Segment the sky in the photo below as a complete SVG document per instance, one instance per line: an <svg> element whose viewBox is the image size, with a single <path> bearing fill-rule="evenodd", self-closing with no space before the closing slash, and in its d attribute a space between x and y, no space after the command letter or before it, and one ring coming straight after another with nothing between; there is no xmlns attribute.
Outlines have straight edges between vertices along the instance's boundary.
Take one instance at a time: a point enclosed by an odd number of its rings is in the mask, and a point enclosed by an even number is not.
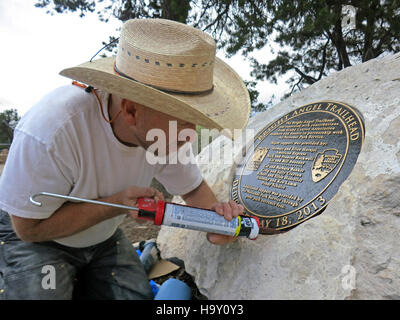
<svg viewBox="0 0 400 320"><path fill-rule="evenodd" d="M46 9L34 7L36 0L0 0L0 68L2 76L0 78L0 112L10 108L15 108L20 116L24 115L34 103L54 88L71 83L69 79L58 74L62 69L80 64L89 60L102 46L102 41L107 41L109 36L119 37L117 29L121 26L122 22L115 20L105 23L98 20L97 14L87 14L84 18L80 18L78 13L57 14L51 15L46 13ZM239 55L227 60L222 52L217 52L217 56L227 62L243 79L250 80L248 63ZM282 95L285 85L282 79L278 86L267 83L260 83L257 88L260 92L259 100L267 102L273 93L278 97ZM263 57L270 57L270 52L260 52Z"/></svg>

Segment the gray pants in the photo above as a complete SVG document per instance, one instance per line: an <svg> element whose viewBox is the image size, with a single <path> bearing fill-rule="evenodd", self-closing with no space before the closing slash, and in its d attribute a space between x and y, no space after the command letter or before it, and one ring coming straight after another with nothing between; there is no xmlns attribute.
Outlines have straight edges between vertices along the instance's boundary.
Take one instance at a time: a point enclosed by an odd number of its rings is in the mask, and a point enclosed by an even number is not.
<svg viewBox="0 0 400 320"><path fill-rule="evenodd" d="M145 271L132 245L119 228L114 235L107 240L99 244L83 248L75 248L64 246L53 241L33 243L28 243L20 240L13 230L9 215L5 212L0 210L0 300L7 299L45 299L49 300L74 299L153 299L152 291Z"/></svg>

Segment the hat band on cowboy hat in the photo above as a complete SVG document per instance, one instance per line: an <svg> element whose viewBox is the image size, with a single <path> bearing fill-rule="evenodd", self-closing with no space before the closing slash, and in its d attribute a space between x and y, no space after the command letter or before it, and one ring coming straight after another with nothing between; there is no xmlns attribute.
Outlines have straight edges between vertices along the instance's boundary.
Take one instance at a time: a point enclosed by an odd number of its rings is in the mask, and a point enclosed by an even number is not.
<svg viewBox="0 0 400 320"><path fill-rule="evenodd" d="M176 118L208 128L227 129L243 129L248 121L251 107L249 93L241 78L231 67L215 56L216 46L214 39L204 32L190 26L170 20L160 19L133 19L125 22L121 32L117 55L112 57L96 59L71 68L64 69L59 73L62 75L110 93L172 116Z"/></svg>
<svg viewBox="0 0 400 320"><path fill-rule="evenodd" d="M146 85L150 86L154 88L162 91L168 93L174 93L189 94L193 95L205 93L205 94L210 93L213 89L214 86L210 87L212 88L201 92L195 92L178 90L174 90L162 88L155 86L151 84L147 83ZM119 75L126 78L135 81L139 81L125 74L119 70L118 69L115 62L114 63L114 71Z"/></svg>

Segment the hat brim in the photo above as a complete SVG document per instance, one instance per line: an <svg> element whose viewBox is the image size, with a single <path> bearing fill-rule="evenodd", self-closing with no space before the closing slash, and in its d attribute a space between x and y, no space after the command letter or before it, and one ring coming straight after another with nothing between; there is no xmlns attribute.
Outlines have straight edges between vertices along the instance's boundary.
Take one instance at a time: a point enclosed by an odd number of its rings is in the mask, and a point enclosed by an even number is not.
<svg viewBox="0 0 400 320"><path fill-rule="evenodd" d="M230 129L233 135L233 129L243 129L247 124L249 117L251 105L248 90L236 72L220 59L215 57L213 82L214 86L211 93L195 95L176 93L167 93L144 84L124 77L115 73L113 68L115 56L84 63L75 67L65 69L60 72L61 75L84 83L118 96L141 104L179 119L208 128Z"/></svg>

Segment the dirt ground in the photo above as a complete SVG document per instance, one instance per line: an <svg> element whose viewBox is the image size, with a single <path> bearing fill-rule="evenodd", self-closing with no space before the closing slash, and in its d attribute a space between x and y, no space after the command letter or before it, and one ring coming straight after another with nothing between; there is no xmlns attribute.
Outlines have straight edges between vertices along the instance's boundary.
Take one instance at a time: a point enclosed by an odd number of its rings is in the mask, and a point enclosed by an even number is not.
<svg viewBox="0 0 400 320"><path fill-rule="evenodd" d="M144 223L140 223L130 217L126 217L123 223L120 227L128 238L130 240L134 243L139 242L145 240L153 239L157 238L158 233L160 229L160 226L156 226L151 222L144 221Z"/></svg>

